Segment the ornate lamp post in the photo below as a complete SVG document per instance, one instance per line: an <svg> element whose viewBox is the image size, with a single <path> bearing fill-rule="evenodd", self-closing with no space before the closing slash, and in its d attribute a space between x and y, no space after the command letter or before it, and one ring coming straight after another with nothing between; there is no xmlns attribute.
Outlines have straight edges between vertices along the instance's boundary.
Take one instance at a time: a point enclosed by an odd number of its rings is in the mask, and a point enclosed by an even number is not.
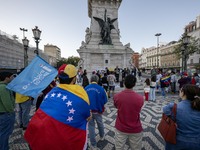
<svg viewBox="0 0 200 150"><path fill-rule="evenodd" d="M27 52L29 43L29 41L25 36L24 39L22 39L23 44L24 48L24 68L27 67L28 63L28 56Z"/></svg>
<svg viewBox="0 0 200 150"><path fill-rule="evenodd" d="M160 33L156 33L155 35L157 38L157 61L156 65L157 63L157 68L159 68L159 62L158 58L159 46L159 36L163 35Z"/></svg>
<svg viewBox="0 0 200 150"><path fill-rule="evenodd" d="M34 37L36 44L36 50L33 52L37 54L35 55L39 55L39 51L38 46L40 39L41 41L40 36L42 31L38 29L38 28L36 25L34 29L32 29Z"/></svg>
<svg viewBox="0 0 200 150"><path fill-rule="evenodd" d="M182 37L182 41L184 46L185 47L181 49L182 51L182 60L184 60L184 65L183 70L186 71L187 71L187 63L188 53L187 48L190 41L190 36L186 35L188 34L186 32Z"/></svg>

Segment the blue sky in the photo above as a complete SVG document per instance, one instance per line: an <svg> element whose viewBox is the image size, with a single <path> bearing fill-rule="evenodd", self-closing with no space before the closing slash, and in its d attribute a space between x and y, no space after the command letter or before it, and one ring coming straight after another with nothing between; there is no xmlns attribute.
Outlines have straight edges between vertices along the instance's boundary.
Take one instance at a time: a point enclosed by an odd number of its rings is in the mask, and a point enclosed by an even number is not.
<svg viewBox="0 0 200 150"><path fill-rule="evenodd" d="M23 34L19 27L28 29L28 31L25 35L30 41L30 45L35 46L35 43L33 38L32 29L37 25L41 31L42 29L41 40L39 44L39 48L43 49L44 44L50 44L57 45L61 50L61 57L79 56L76 50L80 47L81 43L85 38L85 29L90 26L90 19L88 16L88 9L87 0L1 0L0 11L0 30L12 35L17 35L21 39L23 38ZM146 48L157 45L157 40L155 36L156 33L163 33L160 37L160 44L169 42L175 40L179 40L179 39L184 31L184 27L190 22L196 20L196 18L200 13L200 0L123 0L119 9L119 15L118 17L121 41L124 45L130 43L133 50L137 52L141 51L142 47Z"/></svg>

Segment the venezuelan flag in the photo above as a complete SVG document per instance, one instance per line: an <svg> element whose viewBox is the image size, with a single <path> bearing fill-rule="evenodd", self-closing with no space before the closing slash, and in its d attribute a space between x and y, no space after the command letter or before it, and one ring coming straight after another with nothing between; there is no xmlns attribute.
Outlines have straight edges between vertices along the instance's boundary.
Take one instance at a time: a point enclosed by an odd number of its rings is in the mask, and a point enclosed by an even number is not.
<svg viewBox="0 0 200 150"><path fill-rule="evenodd" d="M86 130L87 122L87 118L90 116L89 101L87 94L81 86L77 85L66 85L62 84L59 86L54 88L47 94L40 107L34 115L31 120L26 131L24 136L27 141L30 145L31 149L36 150L81 150L86 149L87 141L87 134Z"/></svg>
<svg viewBox="0 0 200 150"><path fill-rule="evenodd" d="M160 81L168 85L169 83L170 85L171 77L169 76L164 76L166 77L162 77Z"/></svg>
<svg viewBox="0 0 200 150"><path fill-rule="evenodd" d="M170 81L171 79L171 77L170 76L166 76L161 78L161 82L164 81Z"/></svg>

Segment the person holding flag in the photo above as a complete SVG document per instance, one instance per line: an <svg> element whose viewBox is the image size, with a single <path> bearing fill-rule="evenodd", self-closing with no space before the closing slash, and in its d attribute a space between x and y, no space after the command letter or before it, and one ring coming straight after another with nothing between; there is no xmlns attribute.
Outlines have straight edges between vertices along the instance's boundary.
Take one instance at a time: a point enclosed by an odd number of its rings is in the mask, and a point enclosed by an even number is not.
<svg viewBox="0 0 200 150"><path fill-rule="evenodd" d="M75 85L76 81L77 70L74 65L68 64L69 65L63 64L58 71L58 76L60 84L52 89L45 97L40 107L36 112L32 118L28 126L24 136L26 140L29 144L32 150L75 150L81 150L86 149L87 145L87 134L86 127L88 122L91 118L90 107L90 103L86 91L79 85Z"/></svg>
<svg viewBox="0 0 200 150"><path fill-rule="evenodd" d="M164 101L166 96L165 89L166 88L168 88L170 84L171 79L170 75L169 75L166 73L164 73L160 80L161 93Z"/></svg>

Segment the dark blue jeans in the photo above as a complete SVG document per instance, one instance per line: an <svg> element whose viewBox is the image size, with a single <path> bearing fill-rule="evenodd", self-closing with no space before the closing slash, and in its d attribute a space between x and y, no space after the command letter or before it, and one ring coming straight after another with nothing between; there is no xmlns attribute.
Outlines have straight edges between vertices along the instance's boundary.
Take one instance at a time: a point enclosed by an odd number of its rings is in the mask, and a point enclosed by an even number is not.
<svg viewBox="0 0 200 150"><path fill-rule="evenodd" d="M9 146L8 143L9 137L12 133L14 128L15 118L15 112L10 113L4 112L6 113L0 113L0 150L9 150Z"/></svg>
<svg viewBox="0 0 200 150"><path fill-rule="evenodd" d="M95 134L96 136L95 131L95 121L96 121L99 132L100 137L103 137L104 135L104 127L102 118L102 114L94 113L92 113L92 118L89 122L88 126L89 132L90 141L92 146L96 146L97 144L96 140L95 139Z"/></svg>
<svg viewBox="0 0 200 150"><path fill-rule="evenodd" d="M32 101L33 100L28 100L22 103L19 103L19 109L20 107L19 113L19 117L20 125L24 126L22 127L27 127L27 126L29 122L30 117L29 114L31 109Z"/></svg>
<svg viewBox="0 0 200 150"><path fill-rule="evenodd" d="M184 142L186 141L181 141L177 139L177 143L175 144L166 143L165 150L200 150L200 140L199 138L199 143L198 141L194 142L192 141Z"/></svg>
<svg viewBox="0 0 200 150"><path fill-rule="evenodd" d="M171 85L171 91L175 93L176 93L176 82L172 82Z"/></svg>
<svg viewBox="0 0 200 150"><path fill-rule="evenodd" d="M163 97L164 99L166 95L165 91L165 87L162 87L161 89L161 93Z"/></svg>

